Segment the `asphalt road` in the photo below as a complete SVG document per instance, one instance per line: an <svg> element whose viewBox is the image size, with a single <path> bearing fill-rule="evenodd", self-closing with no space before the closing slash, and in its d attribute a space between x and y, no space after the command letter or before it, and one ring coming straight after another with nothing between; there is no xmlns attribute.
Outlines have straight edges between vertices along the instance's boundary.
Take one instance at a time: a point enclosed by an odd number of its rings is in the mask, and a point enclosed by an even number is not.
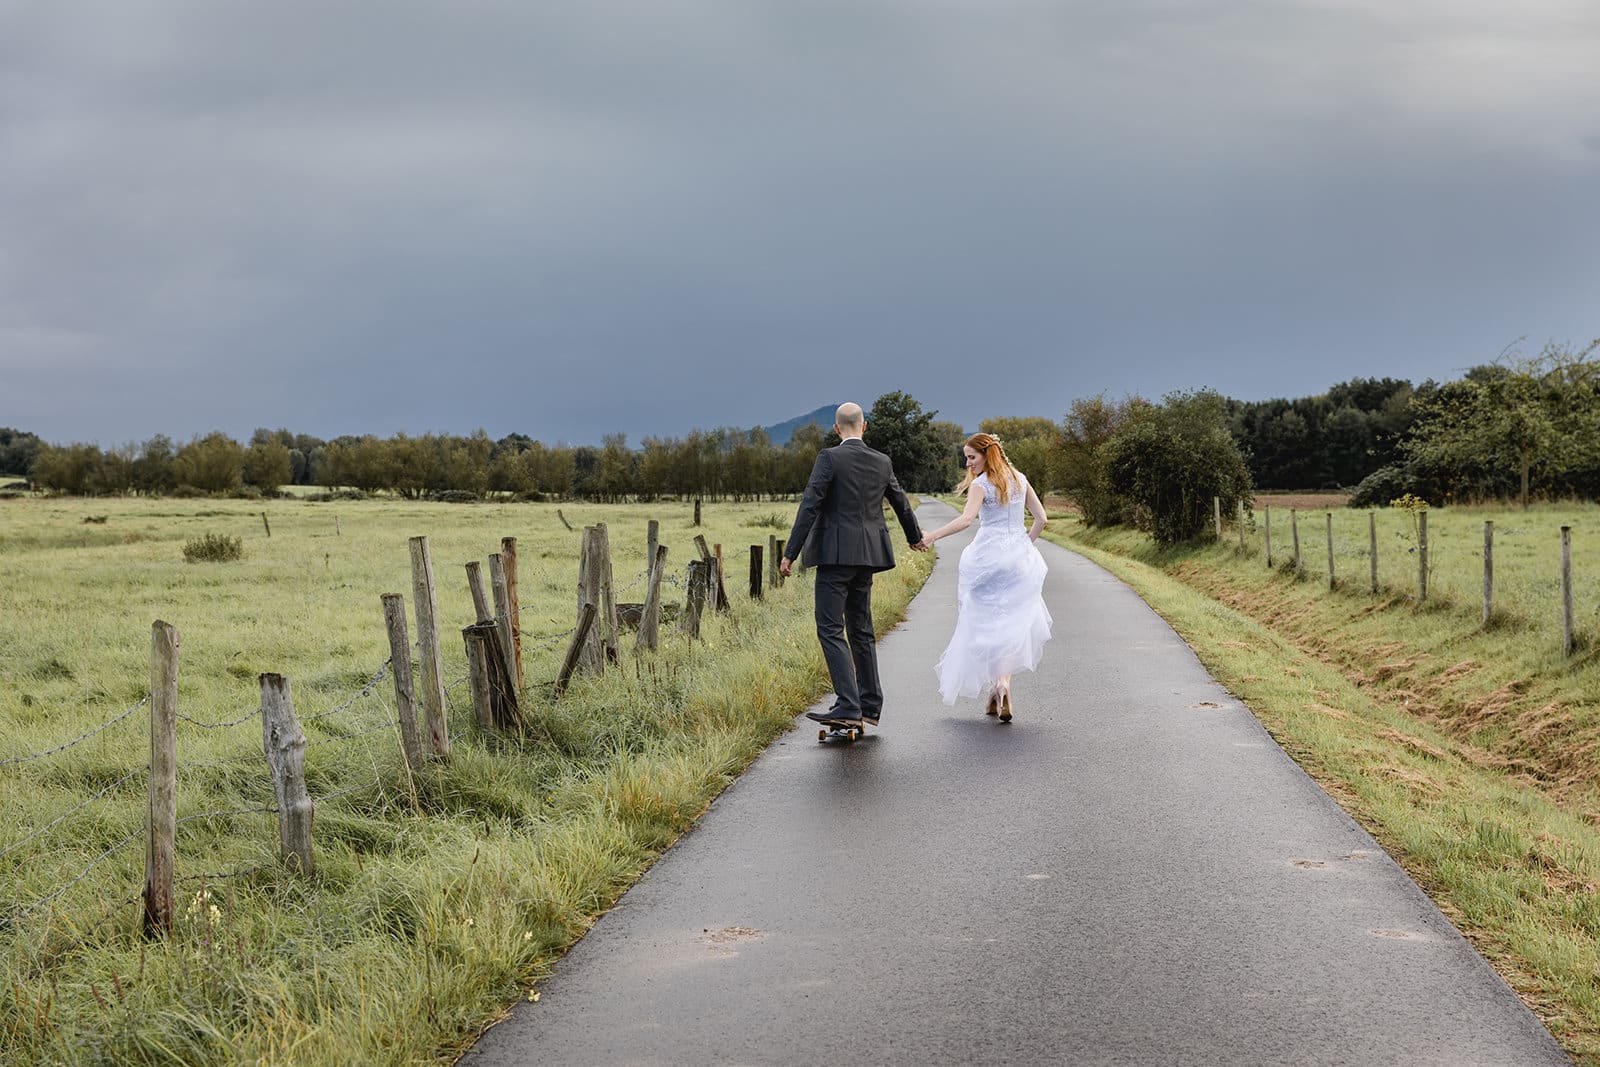
<svg viewBox="0 0 1600 1067"><path fill-rule="evenodd" d="M857 744L819 744L808 725L780 738L558 965L537 1003L522 1003L461 1061L468 1066L604 1063L1564 1064L1570 1061L1539 1022L1399 867L1283 753L1243 706L1208 675L1181 639L1126 586L1081 557L1041 542L1051 569L1045 592L1057 625L1039 671L1015 683L1016 722L1001 726L976 702L942 705L932 669L955 623L956 555L966 536L944 542L935 572L904 623L879 644L887 700L882 728ZM922 521L941 520L946 506L926 501Z"/></svg>

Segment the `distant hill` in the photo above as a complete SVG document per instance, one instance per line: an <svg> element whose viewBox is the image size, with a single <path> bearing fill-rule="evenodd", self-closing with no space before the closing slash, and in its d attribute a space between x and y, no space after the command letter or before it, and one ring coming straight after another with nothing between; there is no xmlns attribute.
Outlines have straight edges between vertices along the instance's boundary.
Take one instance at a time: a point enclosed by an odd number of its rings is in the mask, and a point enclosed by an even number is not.
<svg viewBox="0 0 1600 1067"><path fill-rule="evenodd" d="M825 432L832 427L837 404L820 407L806 414L798 416L777 424L763 427L770 437L773 444L779 447L787 445L796 430L810 423L817 423Z"/></svg>

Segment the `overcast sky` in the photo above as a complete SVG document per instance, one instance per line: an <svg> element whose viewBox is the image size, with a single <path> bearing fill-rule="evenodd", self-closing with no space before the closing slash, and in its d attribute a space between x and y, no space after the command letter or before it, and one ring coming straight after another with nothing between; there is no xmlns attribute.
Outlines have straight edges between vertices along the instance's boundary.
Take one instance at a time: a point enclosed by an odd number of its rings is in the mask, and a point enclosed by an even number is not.
<svg viewBox="0 0 1600 1067"><path fill-rule="evenodd" d="M762 0L609 2L0 0L0 421L58 442L132 440L281 426L308 433L522 432L554 443L775 422L817 406L902 389L966 427L995 414L1060 416L1074 397L1208 387L1245 399L1311 394L1352 376L1451 377L1525 337L1524 349L1600 336L1600 2L1593 0Z"/></svg>

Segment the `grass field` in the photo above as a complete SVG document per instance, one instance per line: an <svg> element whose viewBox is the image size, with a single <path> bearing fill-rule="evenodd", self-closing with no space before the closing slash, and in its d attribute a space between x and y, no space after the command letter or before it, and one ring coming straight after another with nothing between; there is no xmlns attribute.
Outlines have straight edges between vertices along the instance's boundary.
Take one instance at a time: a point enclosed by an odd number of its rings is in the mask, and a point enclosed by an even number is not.
<svg viewBox="0 0 1600 1067"><path fill-rule="evenodd" d="M1599 509L1547 506L1530 512L1454 509L1430 515L1430 538L1438 536L1434 585L1448 592L1419 607L1405 592L1403 512L1380 512L1380 555L1398 560L1379 596L1367 593L1365 554L1339 550L1353 525L1365 549L1365 513L1335 513L1336 558L1361 577L1330 592L1315 575L1326 560L1320 517L1301 537L1310 577L1263 566L1258 529L1252 553L1239 554L1230 541L1162 550L1133 530L1090 531L1071 521L1052 524L1045 535L1092 558L1132 584L1185 637L1214 676L1242 699L1295 759L1399 860L1581 1062L1600 1065L1600 657L1594 650ZM1560 656L1551 615L1554 531L1562 522L1591 533L1574 548L1575 564L1588 579L1582 615L1590 644L1570 660ZM1504 617L1486 630L1480 624L1472 536L1480 548L1483 519L1495 519ZM1273 506L1275 552L1289 529Z"/></svg>
<svg viewBox="0 0 1600 1067"><path fill-rule="evenodd" d="M150 622L163 618L181 630L180 712L217 728L179 722L178 924L170 941L141 939L134 896L142 882L148 715L141 709L91 739L44 758L0 765L0 868L0 933L10 990L0 1001L0 1058L9 1063L421 1063L449 1055L541 976L563 950L827 684L810 619L809 577L798 577L757 605L744 592L749 545L786 532L792 504L707 505L704 529L691 528L691 505L562 506L573 525L607 521L622 600L642 600L646 520L660 519L670 574L682 576L696 531L726 546L732 613L708 620L703 644L670 638L657 655L636 659L627 640L621 668L579 682L556 704L547 692L575 614L578 536L564 528L553 505L446 505L381 501L325 503L26 499L0 503L0 761L59 746L136 705L148 690ZM379 594L411 591L407 536L431 537L448 682L465 674L460 628L474 621L462 564L497 550L501 536L518 537L529 726L523 737L488 740L471 726L464 685L452 691L453 758L409 782L392 727L393 687L385 678L360 697L388 656ZM316 875L300 880L276 862L276 822L269 778L260 760L257 673L287 674L309 740L305 775L316 805ZM892 624L928 573L932 557L906 552L899 569L879 577L879 626ZM182 543L208 532L242 537L247 555L235 564L185 564Z"/></svg>

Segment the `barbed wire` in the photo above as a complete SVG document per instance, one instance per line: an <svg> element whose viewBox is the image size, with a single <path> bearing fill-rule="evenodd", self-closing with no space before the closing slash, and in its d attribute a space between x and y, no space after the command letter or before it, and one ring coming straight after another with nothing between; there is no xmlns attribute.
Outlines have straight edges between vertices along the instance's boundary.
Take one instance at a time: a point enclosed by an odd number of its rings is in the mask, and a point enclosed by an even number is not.
<svg viewBox="0 0 1600 1067"><path fill-rule="evenodd" d="M23 756L8 758L0 761L0 767L30 762L53 755L88 740L132 715L149 702L150 697L147 693L140 701L123 712L73 739L53 748Z"/></svg>
<svg viewBox="0 0 1600 1067"><path fill-rule="evenodd" d="M174 884L199 881L223 881L272 869L268 863L254 866L226 872L210 872L177 877L172 880Z"/></svg>
<svg viewBox="0 0 1600 1067"><path fill-rule="evenodd" d="M353 740L381 731L397 729L398 723L393 719L386 718L384 721L364 729L348 734L312 740L307 740L306 748L344 743Z"/></svg>
<svg viewBox="0 0 1600 1067"><path fill-rule="evenodd" d="M42 836L61 822L98 800L107 793L123 785L139 775L147 772L149 768L148 763L142 767L135 769L116 781L105 786L89 797L22 839L0 850L0 860Z"/></svg>
<svg viewBox="0 0 1600 1067"><path fill-rule="evenodd" d="M264 753L255 753L245 755L206 761L183 761L178 764L179 769L200 769L255 762L263 762L267 759Z"/></svg>
<svg viewBox="0 0 1600 1067"><path fill-rule="evenodd" d="M380 776L370 781L346 788L318 797L313 798L314 802L321 803L376 786L380 786L384 783Z"/></svg>
<svg viewBox="0 0 1600 1067"><path fill-rule="evenodd" d="M145 832L145 827L141 825L116 844L112 846L93 859L75 878L54 892L36 901L32 905L12 913L12 921L16 921L29 915L59 898L85 879L91 871L106 859L120 851Z"/></svg>
<svg viewBox="0 0 1600 1067"><path fill-rule="evenodd" d="M205 729L215 729L230 728L243 724L259 717L259 708L254 708L237 719L221 722L209 722L194 718L181 712L176 713L178 718L187 722Z"/></svg>
<svg viewBox="0 0 1600 1067"><path fill-rule="evenodd" d="M192 814L176 819L174 826L182 825L191 822L210 818L263 813L277 813L278 809L273 805L259 807L238 809L222 809Z"/></svg>
<svg viewBox="0 0 1600 1067"><path fill-rule="evenodd" d="M330 710L301 718L302 723L330 717L341 713L372 692L387 674L392 663L392 658L385 660L376 673L357 693L340 705Z"/></svg>

